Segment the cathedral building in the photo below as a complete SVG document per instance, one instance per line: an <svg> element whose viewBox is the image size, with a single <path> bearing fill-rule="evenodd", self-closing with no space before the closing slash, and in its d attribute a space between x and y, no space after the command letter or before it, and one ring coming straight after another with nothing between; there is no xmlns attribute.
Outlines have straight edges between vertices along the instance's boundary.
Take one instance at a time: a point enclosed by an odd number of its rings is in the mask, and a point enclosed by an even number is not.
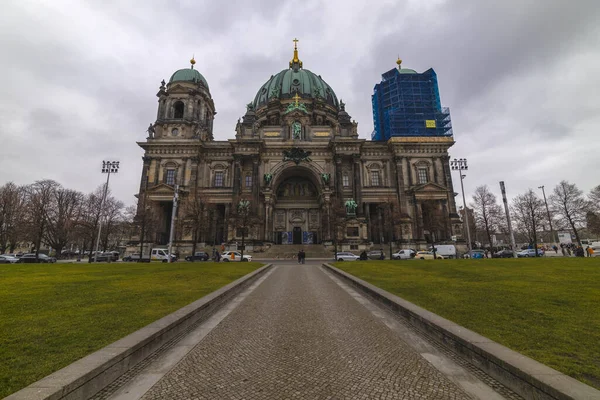
<svg viewBox="0 0 600 400"><path fill-rule="evenodd" d="M167 82L163 81L157 94L158 106L156 121L148 129L148 139L137 144L145 150L139 191L138 215L145 211L153 215L153 224L148 224L145 241L154 245L168 244L171 219L175 218L176 234L173 244L182 255L191 252L193 242L201 245L239 242L243 233L247 243L255 246L297 244L330 244L335 242L346 250L361 250L392 241L400 247L424 247L432 240L444 243L463 230L457 213L450 171L448 150L454 143L452 135L392 137L387 140L373 141L359 138L357 127L333 88L319 75L304 68L295 43L292 59L287 68L271 76L259 88L254 98L246 107L245 115L237 121L235 138L214 141L213 126L216 110L207 81L194 66L176 71ZM252 217L246 229L239 229L240 201ZM179 197L179 209L173 214L173 198L176 189ZM193 218L189 211L199 206L202 219Z"/></svg>

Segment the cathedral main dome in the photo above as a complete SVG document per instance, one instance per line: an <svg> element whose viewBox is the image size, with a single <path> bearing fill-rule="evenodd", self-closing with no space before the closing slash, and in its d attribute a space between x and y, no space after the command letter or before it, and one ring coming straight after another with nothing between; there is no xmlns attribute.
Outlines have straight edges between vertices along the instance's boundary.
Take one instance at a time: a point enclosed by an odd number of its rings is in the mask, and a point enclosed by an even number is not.
<svg viewBox="0 0 600 400"><path fill-rule="evenodd" d="M301 98L320 98L325 102L337 108L340 106L336 95L330 85L325 82L322 78L309 70L302 68L302 63L298 58L297 46L295 46L294 53L294 57L290 63L289 69L283 70L275 75L272 75L267 82L262 85L255 97L253 102L254 110L266 105L271 99L286 99L294 97L297 93Z"/></svg>

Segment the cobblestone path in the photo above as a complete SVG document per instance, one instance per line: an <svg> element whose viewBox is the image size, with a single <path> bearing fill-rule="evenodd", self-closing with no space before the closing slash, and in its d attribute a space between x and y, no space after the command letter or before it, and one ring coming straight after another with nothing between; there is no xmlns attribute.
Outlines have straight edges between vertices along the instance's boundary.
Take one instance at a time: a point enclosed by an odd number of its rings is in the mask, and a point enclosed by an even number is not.
<svg viewBox="0 0 600 400"><path fill-rule="evenodd" d="M146 393L142 399L465 399L470 398L457 386L432 366L328 277L318 266L280 266L194 348L185 358Z"/></svg>

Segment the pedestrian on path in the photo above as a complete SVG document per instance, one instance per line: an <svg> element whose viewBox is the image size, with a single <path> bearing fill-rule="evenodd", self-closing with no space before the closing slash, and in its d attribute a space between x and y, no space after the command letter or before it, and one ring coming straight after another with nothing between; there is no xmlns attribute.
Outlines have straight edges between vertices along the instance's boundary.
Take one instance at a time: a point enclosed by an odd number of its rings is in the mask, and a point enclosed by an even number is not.
<svg viewBox="0 0 600 400"><path fill-rule="evenodd" d="M299 265L300 264L302 259L302 251L300 250L297 255L297 259Z"/></svg>
<svg viewBox="0 0 600 400"><path fill-rule="evenodd" d="M221 256L218 250L215 253L215 258L216 262L220 262Z"/></svg>
<svg viewBox="0 0 600 400"><path fill-rule="evenodd" d="M303 249L300 251L301 255L301 263L304 264L305 264L305 260L306 256L304 249Z"/></svg>

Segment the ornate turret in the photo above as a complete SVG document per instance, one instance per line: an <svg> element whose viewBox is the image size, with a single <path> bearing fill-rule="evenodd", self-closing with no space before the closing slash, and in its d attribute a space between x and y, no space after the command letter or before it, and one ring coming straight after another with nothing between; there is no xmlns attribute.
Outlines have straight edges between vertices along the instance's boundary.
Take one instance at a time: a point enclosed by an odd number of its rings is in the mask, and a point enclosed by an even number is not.
<svg viewBox="0 0 600 400"><path fill-rule="evenodd" d="M293 69L297 73L298 69L302 68L302 61L299 59L298 54L297 43L299 40L295 38L293 41L294 41L294 49L293 58L289 63L289 68Z"/></svg>

